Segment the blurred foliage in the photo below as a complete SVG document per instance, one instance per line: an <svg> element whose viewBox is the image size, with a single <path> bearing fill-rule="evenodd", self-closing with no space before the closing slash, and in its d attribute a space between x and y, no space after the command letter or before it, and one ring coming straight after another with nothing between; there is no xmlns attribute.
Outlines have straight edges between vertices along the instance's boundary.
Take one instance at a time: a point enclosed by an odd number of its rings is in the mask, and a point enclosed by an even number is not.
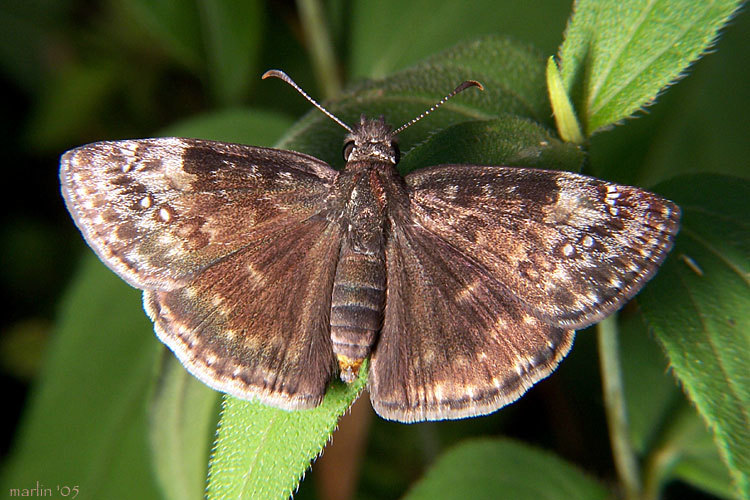
<svg viewBox="0 0 750 500"><path fill-rule="evenodd" d="M215 412L170 430L168 455L152 454L154 423L148 416L184 417L194 405L217 408L215 399L186 382L168 378L158 342L140 307L138 295L94 261L71 222L58 192L57 163L60 152L93 140L177 134L263 145L303 138L323 158L337 163L342 135L335 125L321 131L322 116L312 112L290 130L289 125L311 107L278 82L259 80L265 68L282 68L313 96L324 96L328 90L306 40L307 31L294 2L207 0L12 0L0 3L0 70L5 109L0 138L5 154L5 186L10 195L0 218L1 294L6 308L0 328L0 356L6 400L12 409L4 437L4 455L8 458L11 442L24 443L4 469L2 487L32 487L35 479L50 487L81 482L90 486L79 498L157 498L181 491L160 483L166 474L183 474L193 486L196 462L169 469L177 449L191 449L207 458ZM357 498L393 498L404 494L439 456L432 477L467 453L477 453L468 446L441 453L471 436L508 436L524 442L475 442L483 454L503 455L502 445L538 461L553 460L527 448L542 447L606 483L615 481L600 393L593 334L580 331L575 347L553 377L538 384L520 401L492 415L467 421L405 425L374 419L360 473ZM590 139L586 172L617 182L650 186L680 174L697 173L750 177L750 64L750 17L740 14L727 26L714 51L692 66L685 77L634 119ZM332 0L322 6L335 57L331 72L355 93L336 101L348 119L384 84L363 79L388 77L460 42L491 33L508 35L539 50L542 76L545 56L557 54L572 4L551 0L533 2L390 0L384 2ZM624 371L634 445L644 461L660 460L654 467L667 481L664 498L733 497L729 475L706 428L670 374L664 352L657 347L638 307L628 307L620 314ZM432 161L432 128L453 126L448 111L411 129L415 166ZM713 177L694 177L690 186L722 201L722 182ZM175 401L159 399L159 384L169 381L185 393ZM315 465L295 497L316 498ZM700 234L720 239L720 231L694 213ZM45 381L27 394L27 379L35 375ZM534 117L553 132L551 114ZM69 313L52 329L59 307ZM434 82L444 95L453 86L447 82ZM429 491L430 483L420 483L411 494ZM46 340L50 357L42 358Z"/></svg>

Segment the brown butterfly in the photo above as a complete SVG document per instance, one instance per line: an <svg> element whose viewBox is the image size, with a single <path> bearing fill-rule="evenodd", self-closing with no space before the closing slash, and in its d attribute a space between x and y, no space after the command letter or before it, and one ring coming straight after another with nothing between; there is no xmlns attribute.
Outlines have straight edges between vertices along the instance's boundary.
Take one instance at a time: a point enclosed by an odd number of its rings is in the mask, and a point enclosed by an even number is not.
<svg viewBox="0 0 750 500"><path fill-rule="evenodd" d="M348 131L344 148L346 167L340 172L314 157L290 151L191 139L165 138L93 143L67 152L62 157L60 175L66 205L88 243L111 269L144 294L144 304L158 335L191 373L216 390L291 410L318 406L333 376L352 383L367 356L371 359L368 385L373 407L382 417L405 422L461 418L489 413L517 399L533 384L550 374L571 348L575 330L589 326L621 307L651 278L671 248L679 226L680 210L675 204L649 192L568 172L481 165L439 165L401 176L395 168L400 156L395 136L428 112L394 131L381 119L366 119L350 128L311 99L284 73L272 69L263 76L285 80ZM468 80L433 107L431 111L460 91L480 84Z"/></svg>

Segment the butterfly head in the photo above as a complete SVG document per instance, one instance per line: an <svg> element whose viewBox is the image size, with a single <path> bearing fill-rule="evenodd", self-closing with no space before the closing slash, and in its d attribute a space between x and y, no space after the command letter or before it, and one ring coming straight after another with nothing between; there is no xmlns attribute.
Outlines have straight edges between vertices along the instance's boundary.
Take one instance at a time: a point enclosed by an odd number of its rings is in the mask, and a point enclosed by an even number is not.
<svg viewBox="0 0 750 500"><path fill-rule="evenodd" d="M363 114L360 118L360 122L352 127L352 131L346 137L343 150L344 158L347 162L360 161L370 161L385 162L396 165L401 157L396 137L392 129L385 121L383 115L376 119L369 119Z"/></svg>

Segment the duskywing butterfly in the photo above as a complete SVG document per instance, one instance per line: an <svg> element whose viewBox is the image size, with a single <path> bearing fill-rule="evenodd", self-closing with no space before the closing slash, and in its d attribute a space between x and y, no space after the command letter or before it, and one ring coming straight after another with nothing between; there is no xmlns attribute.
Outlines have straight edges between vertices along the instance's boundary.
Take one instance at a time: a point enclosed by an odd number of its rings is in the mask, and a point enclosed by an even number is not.
<svg viewBox="0 0 750 500"><path fill-rule="evenodd" d="M644 286L668 254L679 226L680 210L675 204L647 191L568 172L502 166L438 165L400 176L395 167L400 157L395 135L425 114L394 131L383 121L364 118L351 128L323 109L282 72L273 70L263 75L282 78L348 131L344 146L345 168L339 172L318 159L296 152L193 139L165 138L93 143L63 154L60 175L66 205L85 238L105 264L133 286L144 290L144 306L159 336L191 373L214 389L288 410L316 407L334 374L351 383L368 355L371 361L368 385L373 408L384 418L407 422L461 418L489 413L517 399L533 384L550 374L570 349L575 330L589 326L618 309ZM429 111L457 93L479 83L468 80Z"/></svg>

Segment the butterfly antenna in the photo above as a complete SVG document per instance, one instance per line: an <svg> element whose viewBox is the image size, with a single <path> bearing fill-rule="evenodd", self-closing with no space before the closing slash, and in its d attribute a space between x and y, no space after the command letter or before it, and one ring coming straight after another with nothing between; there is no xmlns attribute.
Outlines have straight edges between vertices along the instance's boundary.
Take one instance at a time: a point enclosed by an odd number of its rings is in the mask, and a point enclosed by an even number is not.
<svg viewBox="0 0 750 500"><path fill-rule="evenodd" d="M352 128L331 113L311 97L303 90L283 71L274 69L266 71L262 76L262 79L273 77L280 79L290 85L296 90L312 104L326 115L345 129L350 133L353 133Z"/></svg>
<svg viewBox="0 0 750 500"><path fill-rule="evenodd" d="M415 118L404 124L394 131L392 135L397 135L405 129L417 122L435 110L457 94L471 87L477 87L481 90L485 90L482 84L477 81L471 80L467 80L462 83L451 92L427 110Z"/></svg>

